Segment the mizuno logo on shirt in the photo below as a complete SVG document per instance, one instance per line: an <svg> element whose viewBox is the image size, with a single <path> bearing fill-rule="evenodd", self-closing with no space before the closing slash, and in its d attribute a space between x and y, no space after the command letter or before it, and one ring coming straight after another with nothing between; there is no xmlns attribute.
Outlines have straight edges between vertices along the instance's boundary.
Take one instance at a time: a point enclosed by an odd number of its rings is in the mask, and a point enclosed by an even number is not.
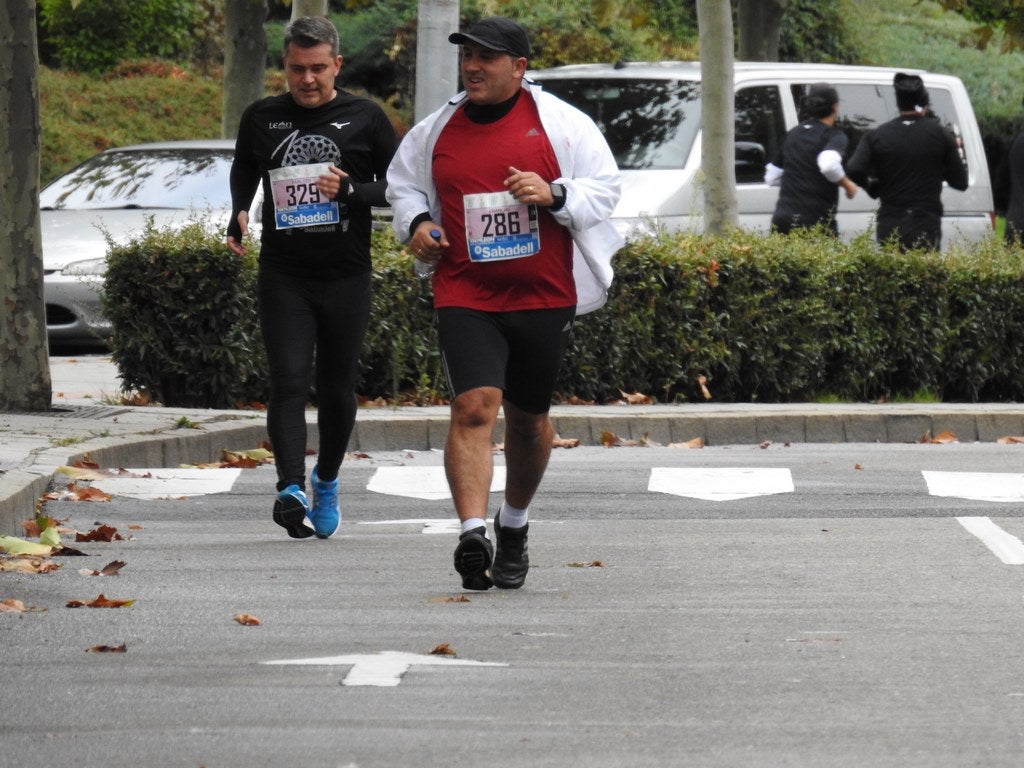
<svg viewBox="0 0 1024 768"><path fill-rule="evenodd" d="M531 128L525 135L525 136L530 137L535 136L539 136L540 132L535 128Z"/></svg>
<svg viewBox="0 0 1024 768"><path fill-rule="evenodd" d="M345 126L350 124L350 121L348 122L341 123L337 122L331 123L332 126L339 130Z"/></svg>
<svg viewBox="0 0 1024 768"><path fill-rule="evenodd" d="M292 123L287 121L275 121L268 124L268 129L292 129Z"/></svg>

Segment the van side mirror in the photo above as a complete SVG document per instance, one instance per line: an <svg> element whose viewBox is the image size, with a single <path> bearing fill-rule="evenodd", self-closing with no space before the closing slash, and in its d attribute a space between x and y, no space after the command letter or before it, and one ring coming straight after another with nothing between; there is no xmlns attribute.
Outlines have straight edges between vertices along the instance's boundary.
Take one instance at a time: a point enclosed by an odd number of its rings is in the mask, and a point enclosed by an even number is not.
<svg viewBox="0 0 1024 768"><path fill-rule="evenodd" d="M767 162L767 153L764 146L758 142L746 141L735 141L735 174L737 183L754 183L763 182L765 169Z"/></svg>

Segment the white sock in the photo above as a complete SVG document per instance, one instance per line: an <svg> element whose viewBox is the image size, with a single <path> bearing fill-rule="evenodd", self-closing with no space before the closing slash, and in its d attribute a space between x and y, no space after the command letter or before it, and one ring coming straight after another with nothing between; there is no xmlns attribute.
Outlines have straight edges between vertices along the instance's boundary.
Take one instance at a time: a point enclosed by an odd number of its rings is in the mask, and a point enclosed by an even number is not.
<svg viewBox="0 0 1024 768"><path fill-rule="evenodd" d="M463 533L481 527L485 527L485 538L486 536L486 520L482 518L471 518L461 522L461 532Z"/></svg>
<svg viewBox="0 0 1024 768"><path fill-rule="evenodd" d="M528 507L524 509L520 509L510 506L507 502L503 502L499 511L499 518L501 527L515 529L524 527L528 522Z"/></svg>

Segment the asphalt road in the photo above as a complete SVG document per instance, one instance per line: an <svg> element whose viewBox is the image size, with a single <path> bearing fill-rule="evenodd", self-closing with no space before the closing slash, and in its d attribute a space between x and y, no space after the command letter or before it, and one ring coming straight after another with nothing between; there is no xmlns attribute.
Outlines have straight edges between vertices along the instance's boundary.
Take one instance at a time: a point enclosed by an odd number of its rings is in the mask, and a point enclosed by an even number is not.
<svg viewBox="0 0 1024 768"><path fill-rule="evenodd" d="M523 590L463 593L450 561L455 539L450 501L436 498L438 453L384 453L348 460L343 476L344 526L334 539L291 541L269 519L272 467L240 471L226 492L196 496L179 480L155 488L156 500L117 495L108 503L50 501L45 511L81 531L105 522L130 538L78 545L89 557L66 558L56 574L0 574L0 599L16 598L45 611L0 615L5 680L0 689L0 766L426 766L831 766L1019 766L1024 742L1023 568L972 523L982 520L1011 541L1024 535L1023 445L804 445L691 450L638 448L557 450L532 514L530 575ZM102 595L136 602L119 609L65 608L67 601ZM81 576L115 559L127 563L116 577ZM85 652L96 645L122 645L125 653ZM243 626L232 619L245 612L259 619L259 626ZM950 490L1001 501L933 495ZM430 653L446 643L454 658Z"/></svg>

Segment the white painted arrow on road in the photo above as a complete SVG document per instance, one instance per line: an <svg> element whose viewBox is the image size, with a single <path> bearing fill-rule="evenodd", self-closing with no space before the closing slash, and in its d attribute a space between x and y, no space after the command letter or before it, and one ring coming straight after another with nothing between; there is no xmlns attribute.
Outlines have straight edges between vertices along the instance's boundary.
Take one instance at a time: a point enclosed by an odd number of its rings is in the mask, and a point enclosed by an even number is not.
<svg viewBox="0 0 1024 768"><path fill-rule="evenodd" d="M1024 501L1024 474L1016 473L990 473L922 471L930 495L941 497L949 497L991 502L1008 503Z"/></svg>
<svg viewBox="0 0 1024 768"><path fill-rule="evenodd" d="M267 665L341 666L353 666L341 683L346 686L368 686L391 687L398 686L402 678L411 666L462 666L507 667L507 664L461 660L435 655L421 655L390 651L384 651L377 654L359 654L317 658L267 661L261 663Z"/></svg>
<svg viewBox="0 0 1024 768"><path fill-rule="evenodd" d="M726 501L760 496L794 492L794 486L790 470L786 468L674 468L656 467L651 470L648 491L712 501Z"/></svg>
<svg viewBox="0 0 1024 768"><path fill-rule="evenodd" d="M367 490L378 493L427 500L443 500L452 498L450 492L443 466L405 466L403 467L381 467L376 470L367 485ZM495 466L490 487L491 492L503 490L505 482L505 466Z"/></svg>

